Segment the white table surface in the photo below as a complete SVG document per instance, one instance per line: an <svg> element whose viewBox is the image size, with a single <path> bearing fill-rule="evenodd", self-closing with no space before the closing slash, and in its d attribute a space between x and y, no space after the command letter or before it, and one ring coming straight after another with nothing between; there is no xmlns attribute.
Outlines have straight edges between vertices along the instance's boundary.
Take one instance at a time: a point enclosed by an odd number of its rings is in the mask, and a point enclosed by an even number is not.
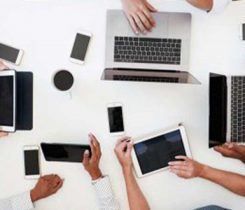
<svg viewBox="0 0 245 210"><path fill-rule="evenodd" d="M24 145L37 144L44 142L88 143L87 133L93 132L101 142L103 155L101 162L102 172L110 176L113 188L123 210L128 210L126 192L121 169L115 157L113 150L116 138L110 137L108 130L106 104L112 102L119 101L124 104L125 123L127 134L134 137L160 129L171 127L182 121L187 130L192 152L195 159L212 166L245 174L245 167L239 161L223 158L212 150L208 149L208 76L210 71L220 73L245 75L245 42L240 41L238 35L239 24L245 21L245 1L232 3L222 14L210 15L193 8L183 1L171 1L155 0L151 2L161 11L184 11L193 13L192 43L191 52L191 65L190 72L201 81L203 85L188 85L112 82L100 80L104 65L106 9L121 9L121 4L118 0L0 0L0 41L24 49L25 54L20 66L15 68L22 71L32 71L34 75L34 129L30 132L18 132L0 140L0 199L30 189L36 182L24 180L24 170L22 149ZM153 210L190 210L204 205L215 204L238 210L245 209L245 199L231 193L219 186L201 179L183 180L165 171L139 180L138 181ZM64 187L55 195L36 203L36 210L87 210L98 209L94 193L90 183L90 179L81 164L53 163L45 161L42 154L41 159L41 166L42 174L57 173L65 179ZM72 63L68 60L75 34L78 29L82 29L92 32L93 36L85 64L81 66ZM54 73L59 69L69 69L76 79L72 93L72 99L54 89L51 81Z"/></svg>

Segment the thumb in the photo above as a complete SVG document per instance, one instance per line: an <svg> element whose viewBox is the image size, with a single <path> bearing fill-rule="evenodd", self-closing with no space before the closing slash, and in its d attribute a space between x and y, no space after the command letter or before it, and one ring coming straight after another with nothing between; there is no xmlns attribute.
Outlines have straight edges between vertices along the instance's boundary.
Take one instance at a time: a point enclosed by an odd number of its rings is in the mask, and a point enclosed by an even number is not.
<svg viewBox="0 0 245 210"><path fill-rule="evenodd" d="M131 142L127 144L127 147L126 156L130 157L132 150L133 146L132 142Z"/></svg>
<svg viewBox="0 0 245 210"><path fill-rule="evenodd" d="M85 150L83 157L83 164L86 165L89 163L89 151L87 150Z"/></svg>

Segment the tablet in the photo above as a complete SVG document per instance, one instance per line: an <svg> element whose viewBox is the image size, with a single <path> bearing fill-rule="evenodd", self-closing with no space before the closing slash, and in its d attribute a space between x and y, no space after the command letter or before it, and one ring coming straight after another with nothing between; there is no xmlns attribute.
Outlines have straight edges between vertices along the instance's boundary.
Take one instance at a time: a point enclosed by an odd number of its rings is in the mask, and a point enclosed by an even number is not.
<svg viewBox="0 0 245 210"><path fill-rule="evenodd" d="M132 153L132 157L135 170L138 177L143 177L163 170L168 168L168 162L175 160L175 156L179 155L183 155L191 158L191 153L189 145L184 127L180 125L180 127L170 130L162 132L158 132L141 139L133 140L134 144Z"/></svg>
<svg viewBox="0 0 245 210"><path fill-rule="evenodd" d="M49 143L41 143L41 147L46 161L50 161L67 162L75 162L82 163L84 153L87 149L89 152L91 158L91 150L90 145L86 145L70 144Z"/></svg>
<svg viewBox="0 0 245 210"><path fill-rule="evenodd" d="M0 72L0 131L10 132L14 132L15 131L16 117L16 113L15 115L16 109L16 74L15 70L6 70Z"/></svg>

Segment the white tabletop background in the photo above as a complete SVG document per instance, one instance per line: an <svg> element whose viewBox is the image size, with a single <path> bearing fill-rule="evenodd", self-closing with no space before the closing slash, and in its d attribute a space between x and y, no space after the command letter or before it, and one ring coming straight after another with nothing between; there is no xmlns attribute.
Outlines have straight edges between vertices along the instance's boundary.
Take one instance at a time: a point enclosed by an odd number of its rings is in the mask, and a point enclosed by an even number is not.
<svg viewBox="0 0 245 210"><path fill-rule="evenodd" d="M201 81L203 85L186 85L120 82L109 82L100 80L104 65L106 9L121 9L120 0L0 0L0 41L22 49L26 52L20 66L14 68L21 71L32 71L34 75L34 129L30 132L18 132L0 140L0 198L4 198L34 187L35 181L24 180L23 145L38 144L45 142L88 143L88 132L93 132L101 142L103 156L101 162L102 172L110 176L114 192L120 203L122 210L129 210L122 172L113 151L116 139L109 136L106 104L112 102L122 102L124 106L125 127L128 135L134 137L157 130L176 126L179 122L183 122L187 130L192 152L195 159L215 167L240 173L245 175L245 166L238 161L224 158L208 148L208 80L209 72L245 75L245 43L239 40L239 24L245 21L245 1L232 3L222 14L211 15L193 8L184 1L171 1L155 0L151 2L161 11L184 11L193 13L193 19L191 51L191 65L190 72ZM181 179L165 171L137 180L147 198L153 210L190 210L204 205L215 204L236 210L242 210L245 206L245 199L234 194L213 183L198 178L190 180ZM42 174L57 173L65 179L63 188L55 195L36 203L36 210L91 210L98 209L95 196L88 175L81 164L77 164L46 162L41 154L41 166ZM69 62L69 55L74 41L75 33L80 29L90 31L93 35L85 65L77 65ZM52 77L58 69L69 69L75 77L75 82L72 92L72 99L67 95L59 92L52 86Z"/></svg>

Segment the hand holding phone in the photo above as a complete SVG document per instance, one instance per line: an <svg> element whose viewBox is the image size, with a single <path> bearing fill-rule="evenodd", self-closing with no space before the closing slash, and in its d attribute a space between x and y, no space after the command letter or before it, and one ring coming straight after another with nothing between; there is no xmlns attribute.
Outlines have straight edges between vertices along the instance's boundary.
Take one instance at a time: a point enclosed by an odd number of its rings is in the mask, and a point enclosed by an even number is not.
<svg viewBox="0 0 245 210"><path fill-rule="evenodd" d="M39 147L34 145L35 146L24 146L24 156L25 174L25 178L28 179L38 179L40 176L39 159Z"/></svg>

